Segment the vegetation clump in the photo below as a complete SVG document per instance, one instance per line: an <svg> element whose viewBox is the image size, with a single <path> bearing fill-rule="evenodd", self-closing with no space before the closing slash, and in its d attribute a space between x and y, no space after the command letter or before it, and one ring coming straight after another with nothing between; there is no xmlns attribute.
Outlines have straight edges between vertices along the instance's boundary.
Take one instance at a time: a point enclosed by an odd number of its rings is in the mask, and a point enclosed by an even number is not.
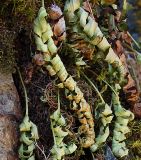
<svg viewBox="0 0 141 160"><path fill-rule="evenodd" d="M57 0L53 2L51 0L47 1L42 0L42 7L37 11L40 5L38 1L13 0L11 1L8 0L0 7L1 15L9 12L9 16L13 17L12 22L14 30L18 27L20 30L19 34L13 34L5 29L6 32L0 35L2 48L0 48L0 60L2 68L13 69L15 65L15 60L14 56L16 52L12 42L17 37L22 40L17 42L17 46L21 43L24 47L19 49L19 61L18 65L23 64L22 68L25 74L25 80L30 99L27 98L27 94L22 80L26 101L26 112L20 127L20 131L21 135L20 140L21 144L19 148L19 158L22 159L34 160L36 156L42 159L52 159L56 160L67 159L80 159L83 157L91 156L92 160L100 154L103 159L107 147L112 156L120 158L133 154L132 156L138 158L140 155L141 144L139 139L140 127L132 124L137 120L133 120L135 115L129 110L129 105L135 105L139 97L135 84L130 74L126 61L126 54L125 50L131 45L131 36L127 38L128 33L124 18L126 13L126 1L124 1L124 16L118 9L117 1L96 0L91 1L71 0L63 1ZM22 36L21 31L25 23L30 29L34 18L33 31L35 39L35 43L33 43L31 31L29 31L29 39L28 50L25 49L28 42ZM21 23L14 23L21 16ZM137 128L137 138L133 132ZM46 97L40 97L44 92ZM57 97L56 90L59 90ZM128 46L124 49L123 45ZM139 61L139 52L137 55ZM35 18L36 12L38 16ZM62 11L64 5L64 12Z"/></svg>

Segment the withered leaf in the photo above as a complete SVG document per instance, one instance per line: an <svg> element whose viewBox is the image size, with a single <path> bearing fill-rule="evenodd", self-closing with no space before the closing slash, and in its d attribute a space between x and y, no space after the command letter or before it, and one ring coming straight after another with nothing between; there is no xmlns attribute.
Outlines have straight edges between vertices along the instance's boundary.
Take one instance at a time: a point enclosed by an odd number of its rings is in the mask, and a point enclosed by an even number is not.
<svg viewBox="0 0 141 160"><path fill-rule="evenodd" d="M54 26L54 35L57 36L61 36L61 34L65 32L66 28L63 16L60 20L59 18L59 20ZM65 40L65 37L64 38Z"/></svg>
<svg viewBox="0 0 141 160"><path fill-rule="evenodd" d="M56 20L61 17L63 13L62 12L60 8L56 5L52 4L48 12L50 19L55 20Z"/></svg>
<svg viewBox="0 0 141 160"><path fill-rule="evenodd" d="M118 10L114 12L116 13L115 20L118 22L120 22L121 16L122 15L121 11Z"/></svg>
<svg viewBox="0 0 141 160"><path fill-rule="evenodd" d="M122 38L126 43L131 44L132 40L131 38L125 30L124 33L123 31L121 35L122 37Z"/></svg>
<svg viewBox="0 0 141 160"><path fill-rule="evenodd" d="M84 9L88 12L89 12L90 14L91 10L89 2L88 3L87 1L83 3L83 9Z"/></svg>
<svg viewBox="0 0 141 160"><path fill-rule="evenodd" d="M57 5L52 5L49 10L49 12L50 24L51 24L54 36L53 35L54 43L57 45L59 41L64 41L66 37L66 26L62 11L61 10Z"/></svg>
<svg viewBox="0 0 141 160"><path fill-rule="evenodd" d="M115 47L116 51L116 52L118 55L119 57L121 55L123 51L123 47L120 40L116 40L115 45L116 49ZM123 61L125 61L124 59Z"/></svg>
<svg viewBox="0 0 141 160"><path fill-rule="evenodd" d="M29 83L31 81L34 70L34 68L32 64L30 62L26 68L25 67L25 71L26 79L24 81L25 83Z"/></svg>
<svg viewBox="0 0 141 160"><path fill-rule="evenodd" d="M33 61L36 65L41 66L45 63L43 57L43 55L39 53L40 54L35 54L33 58Z"/></svg>
<svg viewBox="0 0 141 160"><path fill-rule="evenodd" d="M126 96L128 102L130 103L132 109L133 107L137 102L139 98L139 94L137 89L135 81L134 81L129 72L127 63L125 54L124 53L124 49L120 40L116 40L115 42L115 46L114 51L116 52L125 68L125 76L124 74L126 81L127 79L127 83L124 85L123 90Z"/></svg>

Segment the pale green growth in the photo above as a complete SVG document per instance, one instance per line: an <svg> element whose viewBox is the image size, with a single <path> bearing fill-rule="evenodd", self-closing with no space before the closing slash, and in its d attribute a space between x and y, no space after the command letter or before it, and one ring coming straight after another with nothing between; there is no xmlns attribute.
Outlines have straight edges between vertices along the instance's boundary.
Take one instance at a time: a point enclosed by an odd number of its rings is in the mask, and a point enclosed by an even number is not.
<svg viewBox="0 0 141 160"><path fill-rule="evenodd" d="M39 11L38 15L34 22L34 26L35 40L37 46L37 50L43 52L44 56L44 61L46 62L45 67L49 72L51 76L56 74L60 80L62 84L58 86L66 89L67 93L66 98L72 101L73 107L71 107L76 109L74 110L78 117L81 124L81 125L78 129L78 134L83 135L80 139L80 142L81 146L87 148L91 146L94 142L94 140L95 136L93 127L94 127L93 117L92 115L90 106L86 101L83 96L83 94L72 77L73 76L69 75L65 67L58 54L57 53L57 48L52 38L53 34L53 33L49 24L45 19L47 15L46 11L44 7L41 7ZM50 63L49 65L47 64ZM81 118L80 116L81 113Z"/></svg>
<svg viewBox="0 0 141 160"><path fill-rule="evenodd" d="M63 142L64 138L68 135L68 132L63 131L63 127L66 126L66 122L64 117L61 115L60 108L60 103L59 90L58 93L58 109L50 116L51 122L51 127L53 135L54 141L54 145L52 149L51 148L52 158L54 160L62 160L63 157L68 154L72 154L77 148L77 146L73 143L72 143L69 145L68 145Z"/></svg>
<svg viewBox="0 0 141 160"><path fill-rule="evenodd" d="M113 104L116 117L114 132L113 132L112 149L113 153L118 157L123 157L127 155L128 155L128 148L127 150L126 145L124 141L126 138L125 134L129 133L130 131L129 127L127 126L129 122L133 120L134 118L134 116L132 112L122 107L119 99L119 92L120 88L119 84L115 84L115 87L114 87L117 94L115 95L113 92L112 99Z"/></svg>
<svg viewBox="0 0 141 160"><path fill-rule="evenodd" d="M94 89L99 96L102 103L99 103L96 108L96 112L95 114L97 118L97 120L100 119L101 123L100 130L98 135L95 140L95 144L93 144L90 148L92 152L94 152L98 150L106 141L109 135L109 125L111 122L113 118L111 107L106 103L105 102L101 94L97 88L91 80L82 72L81 72L82 74L87 80Z"/></svg>
<svg viewBox="0 0 141 160"><path fill-rule="evenodd" d="M64 14L66 15L66 19L67 19L74 32L75 32L82 35L85 41L87 41L93 45L96 46L105 53L105 59L108 63L113 65L117 67L120 72L120 80L123 81L123 78L125 74L125 69L121 61L111 47L111 46L107 40L104 36L99 27L95 19L90 17L87 11L84 10L81 6L80 0L67 0L65 4Z"/></svg>
<svg viewBox="0 0 141 160"><path fill-rule="evenodd" d="M103 34L98 26L98 25L94 18L91 18L87 12L81 7L80 0L67 0L65 6L64 12L69 22L69 24L72 28L75 33L81 34L85 41L87 41L93 45L96 46L105 53L105 61L106 61L114 67L120 73L119 82L120 83L124 81L125 74L127 70L126 69L119 58L116 54L111 47L111 46ZM125 140L125 134L129 132L129 128L127 126L128 122L134 118L133 114L122 107L120 103L118 93L119 95L119 88L115 87L116 95L113 91L113 102L115 113L117 117L117 119L115 125L113 140L112 147L114 154L119 157L122 157L128 154L128 150L125 145L125 142L122 140ZM94 144L92 150L95 151L98 147L98 143ZM106 128L105 133L108 137L109 133L109 130L107 129ZM101 137L101 140L105 141L105 137ZM99 141L99 138L96 140ZM103 120L103 124L105 123ZM112 120L111 118L110 121Z"/></svg>
<svg viewBox="0 0 141 160"><path fill-rule="evenodd" d="M21 144L18 152L19 154L19 158L22 160L35 160L34 152L35 146L35 142L39 139L37 126L32 122L30 120L28 114L28 101L26 89L21 76L19 69L17 69L21 80L24 91L26 106L26 113L24 118L21 124L20 125L20 130L21 134L20 139Z"/></svg>
<svg viewBox="0 0 141 160"><path fill-rule="evenodd" d="M102 103L98 105L97 108L98 109L104 110L100 112L97 112L96 110L96 114L98 118L99 119L101 120L101 124L100 129L98 136L97 136L95 141L97 142L89 148L92 150L90 151L94 152L102 146L106 141L109 136L109 125L111 122L113 118L112 111L109 105L105 103Z"/></svg>

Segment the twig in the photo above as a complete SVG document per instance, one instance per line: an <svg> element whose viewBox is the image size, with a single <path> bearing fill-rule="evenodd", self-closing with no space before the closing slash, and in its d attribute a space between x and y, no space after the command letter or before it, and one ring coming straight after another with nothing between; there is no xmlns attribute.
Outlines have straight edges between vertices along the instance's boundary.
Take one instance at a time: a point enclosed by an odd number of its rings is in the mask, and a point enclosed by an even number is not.
<svg viewBox="0 0 141 160"><path fill-rule="evenodd" d="M54 130L52 122L52 119L51 122L51 128L53 136L54 142L55 146L56 145L56 141L55 137ZM58 90L58 110L60 114L60 99L59 88Z"/></svg>
<svg viewBox="0 0 141 160"><path fill-rule="evenodd" d="M58 109L60 113L60 97L59 88L58 90Z"/></svg>
<svg viewBox="0 0 141 160"><path fill-rule="evenodd" d="M43 148L42 150L36 142L35 145L41 152L44 156L45 160L48 160L50 153L47 158L46 156Z"/></svg>
<svg viewBox="0 0 141 160"><path fill-rule="evenodd" d="M54 130L52 122L52 119L51 122L51 128L53 136L54 142L55 146L56 145L56 141L55 137Z"/></svg>
<svg viewBox="0 0 141 160"><path fill-rule="evenodd" d="M128 35L132 40L138 48L139 49L141 49L140 45L138 43L132 36L128 31L127 33Z"/></svg>
<svg viewBox="0 0 141 160"><path fill-rule="evenodd" d="M42 0L42 7L46 7L45 6L44 0Z"/></svg>
<svg viewBox="0 0 141 160"><path fill-rule="evenodd" d="M124 43L124 46L130 50L131 51L133 51L129 53L132 54L133 54L133 55L136 61L137 59L137 55L140 55L141 53L137 51L129 45L126 43Z"/></svg>
<svg viewBox="0 0 141 160"><path fill-rule="evenodd" d="M107 84L114 93L116 96L117 94L113 87L105 80L103 80L100 76L100 78L103 82ZM96 73L91 70L89 70L91 73L97 76L98 76Z"/></svg>
<svg viewBox="0 0 141 160"><path fill-rule="evenodd" d="M45 91L45 89L33 83L31 83L31 85L36 87L37 88L42 89L40 90Z"/></svg>
<svg viewBox="0 0 141 160"><path fill-rule="evenodd" d="M126 13L127 9L127 0L123 0L123 9Z"/></svg>
<svg viewBox="0 0 141 160"><path fill-rule="evenodd" d="M105 103L105 102L102 96L101 95L101 94L97 88L94 84L95 83L91 83L93 82L81 71L81 73L87 80L95 90L99 96L102 102Z"/></svg>
<svg viewBox="0 0 141 160"><path fill-rule="evenodd" d="M28 115L28 101L27 92L22 78L21 73L18 67L17 66L18 75L19 73L20 81L21 81L24 92L25 100L26 112L27 117Z"/></svg>

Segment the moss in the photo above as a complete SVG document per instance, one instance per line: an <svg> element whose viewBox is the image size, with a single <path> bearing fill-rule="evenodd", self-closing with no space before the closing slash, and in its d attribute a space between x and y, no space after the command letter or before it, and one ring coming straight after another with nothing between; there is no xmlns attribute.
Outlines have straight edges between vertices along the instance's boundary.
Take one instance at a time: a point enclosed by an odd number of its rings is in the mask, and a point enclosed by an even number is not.
<svg viewBox="0 0 141 160"><path fill-rule="evenodd" d="M0 70L6 71L13 70L15 63L15 59L14 57L16 52L14 44L14 40L18 34L19 31L23 28L30 32L33 23L32 22L36 15L38 10L41 5L41 0L40 1L36 0L1 0L0 3ZM53 3L53 2L60 6L63 6L64 1L62 0L57 0L51 1L53 0L48 0L46 1L45 2L45 6L47 7Z"/></svg>
<svg viewBox="0 0 141 160"><path fill-rule="evenodd" d="M2 28L0 26L0 34L1 32L0 37L0 72L8 72L6 71L10 72L9 71L11 72L12 71L13 73L14 69L15 63L15 57L14 57L16 50L15 52L13 43L14 39L14 35L13 32L6 30L8 29Z"/></svg>
<svg viewBox="0 0 141 160"><path fill-rule="evenodd" d="M53 3L57 4L58 6L62 7L65 2L65 0L49 0L46 2L45 0L46 5L48 6Z"/></svg>
<svg viewBox="0 0 141 160"><path fill-rule="evenodd" d="M32 21L35 16L36 10L36 5L38 4L36 0L35 1L33 0L6 0L7 1L2 0L0 3L0 15L4 17L12 16L12 18L18 17L22 18L20 17L27 17L25 18L29 21Z"/></svg>
<svg viewBox="0 0 141 160"><path fill-rule="evenodd" d="M11 15L20 17L21 16L23 17L24 16L26 17L28 21L32 21L35 16L36 13L38 8L39 8L41 4L41 0L40 1L36 0L1 0L0 3L0 15L4 16L7 15ZM55 3L60 6L64 6L63 5L65 1L63 0L47 0L49 1L45 1L45 5L48 6L52 4L53 3Z"/></svg>
<svg viewBox="0 0 141 160"><path fill-rule="evenodd" d="M128 135L129 137L128 142L128 146L130 150L130 152L129 152L131 156L134 160L137 160L139 156L140 158L141 156L141 120L139 121L140 120L136 120L130 123L131 131L130 135Z"/></svg>

